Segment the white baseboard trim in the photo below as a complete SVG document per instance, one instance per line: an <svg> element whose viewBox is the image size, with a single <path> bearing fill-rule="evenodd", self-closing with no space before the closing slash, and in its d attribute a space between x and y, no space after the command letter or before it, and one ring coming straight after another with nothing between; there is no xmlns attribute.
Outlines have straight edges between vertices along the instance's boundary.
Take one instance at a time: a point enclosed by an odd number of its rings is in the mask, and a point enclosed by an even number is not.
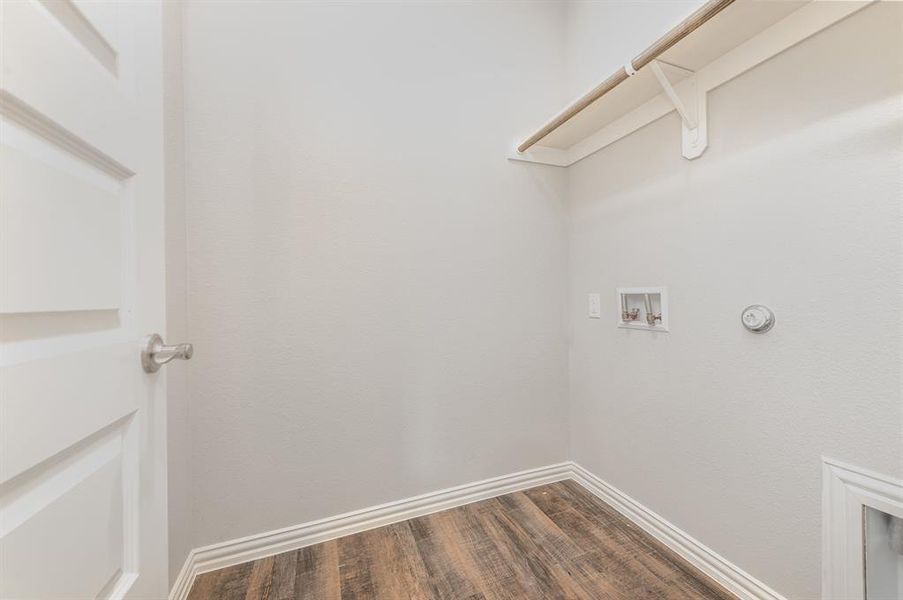
<svg viewBox="0 0 903 600"><path fill-rule="evenodd" d="M779 594L652 511L575 463L567 462L484 480L306 523L198 548L191 551L170 592L169 600L186 600L194 580L199 574L289 551L355 533L540 485L568 479L574 480L742 600L787 600Z"/></svg>
<svg viewBox="0 0 903 600"><path fill-rule="evenodd" d="M572 463L560 463L454 487L298 525L197 548L190 552L170 592L169 600L185 600L196 577L200 574L319 543L332 539L509 493L572 478Z"/></svg>
<svg viewBox="0 0 903 600"><path fill-rule="evenodd" d="M605 482L577 464L573 464L574 480L668 547L698 569L720 584L729 591L744 600L786 600L783 596L713 551L671 523L616 488Z"/></svg>

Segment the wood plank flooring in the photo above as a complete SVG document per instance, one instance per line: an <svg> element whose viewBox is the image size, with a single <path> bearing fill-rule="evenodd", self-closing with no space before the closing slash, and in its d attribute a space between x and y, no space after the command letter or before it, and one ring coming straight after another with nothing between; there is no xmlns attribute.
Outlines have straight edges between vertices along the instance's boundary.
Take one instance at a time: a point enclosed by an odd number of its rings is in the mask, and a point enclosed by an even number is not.
<svg viewBox="0 0 903 600"><path fill-rule="evenodd" d="M198 576L188 600L263 600L434 599L438 600L543 599L731 599L727 592L576 483L567 480L417 518Z"/></svg>

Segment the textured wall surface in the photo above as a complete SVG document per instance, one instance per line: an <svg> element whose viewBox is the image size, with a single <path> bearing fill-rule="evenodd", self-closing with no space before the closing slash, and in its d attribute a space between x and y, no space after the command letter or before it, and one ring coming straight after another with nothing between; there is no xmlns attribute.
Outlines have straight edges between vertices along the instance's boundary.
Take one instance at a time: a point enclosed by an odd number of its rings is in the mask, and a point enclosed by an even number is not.
<svg viewBox="0 0 903 600"><path fill-rule="evenodd" d="M680 157L679 119L673 113L569 169L572 458L791 599L820 597L820 460L823 455L898 477L903 476L903 423L901 389L901 291L903 164L903 4L872 6L711 93L709 101L710 148L694 163ZM663 285L669 286L671 333L661 334L617 329L616 286ZM740 309L751 303L767 303L778 315L774 330L760 337L746 332L739 323ZM603 319L586 319L586 293L602 293Z"/></svg>
<svg viewBox="0 0 903 600"><path fill-rule="evenodd" d="M564 4L543 2L419 3L189 2L185 20L185 91L191 335L196 347L191 384L195 547L567 459L564 185L563 170L507 162L504 157L520 129L564 103Z"/></svg>
<svg viewBox="0 0 903 600"><path fill-rule="evenodd" d="M169 157L169 337L190 336L198 351L185 374L169 372L171 570L195 547L565 459L573 458L791 599L819 596L821 455L903 478L903 407L901 403L903 199L903 5L873 6L714 91L709 98L710 149L694 163L680 157L679 119L673 113L566 171L503 161L514 138L607 74L701 2L534 2L369 4L188 2L184 22L187 231L179 229L179 160ZM671 333L660 335L614 328L616 286L667 284L671 298ZM777 327L765 336L750 335L738 324L741 307L758 301L776 310ZM586 319L586 293L602 293L603 320ZM177 121L169 121L168 145L174 157L182 145ZM177 255L188 244L187 266Z"/></svg>
<svg viewBox="0 0 903 600"><path fill-rule="evenodd" d="M704 0L567 0L565 45L566 57L566 81L569 99L576 98L595 86L638 54L659 37L685 18L706 1Z"/></svg>

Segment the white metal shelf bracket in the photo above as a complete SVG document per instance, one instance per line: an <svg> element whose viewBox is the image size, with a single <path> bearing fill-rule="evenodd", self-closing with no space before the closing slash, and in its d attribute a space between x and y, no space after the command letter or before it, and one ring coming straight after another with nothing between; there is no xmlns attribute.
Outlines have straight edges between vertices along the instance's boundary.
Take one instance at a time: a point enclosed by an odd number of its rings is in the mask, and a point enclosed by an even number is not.
<svg viewBox="0 0 903 600"><path fill-rule="evenodd" d="M699 88L695 72L654 59L650 64L651 69L666 95L680 115L682 122L682 155L688 159L698 158L705 150L708 144L707 133L707 116L706 91ZM676 72L685 77L676 87L671 82L666 74L665 69Z"/></svg>

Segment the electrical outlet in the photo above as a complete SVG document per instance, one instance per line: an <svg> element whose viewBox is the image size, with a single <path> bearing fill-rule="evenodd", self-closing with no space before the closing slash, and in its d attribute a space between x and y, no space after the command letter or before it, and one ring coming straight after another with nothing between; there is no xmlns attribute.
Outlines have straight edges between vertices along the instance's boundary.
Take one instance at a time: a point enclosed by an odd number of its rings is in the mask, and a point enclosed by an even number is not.
<svg viewBox="0 0 903 600"><path fill-rule="evenodd" d="M601 295L597 293L588 294L588 316L591 318L601 318Z"/></svg>

